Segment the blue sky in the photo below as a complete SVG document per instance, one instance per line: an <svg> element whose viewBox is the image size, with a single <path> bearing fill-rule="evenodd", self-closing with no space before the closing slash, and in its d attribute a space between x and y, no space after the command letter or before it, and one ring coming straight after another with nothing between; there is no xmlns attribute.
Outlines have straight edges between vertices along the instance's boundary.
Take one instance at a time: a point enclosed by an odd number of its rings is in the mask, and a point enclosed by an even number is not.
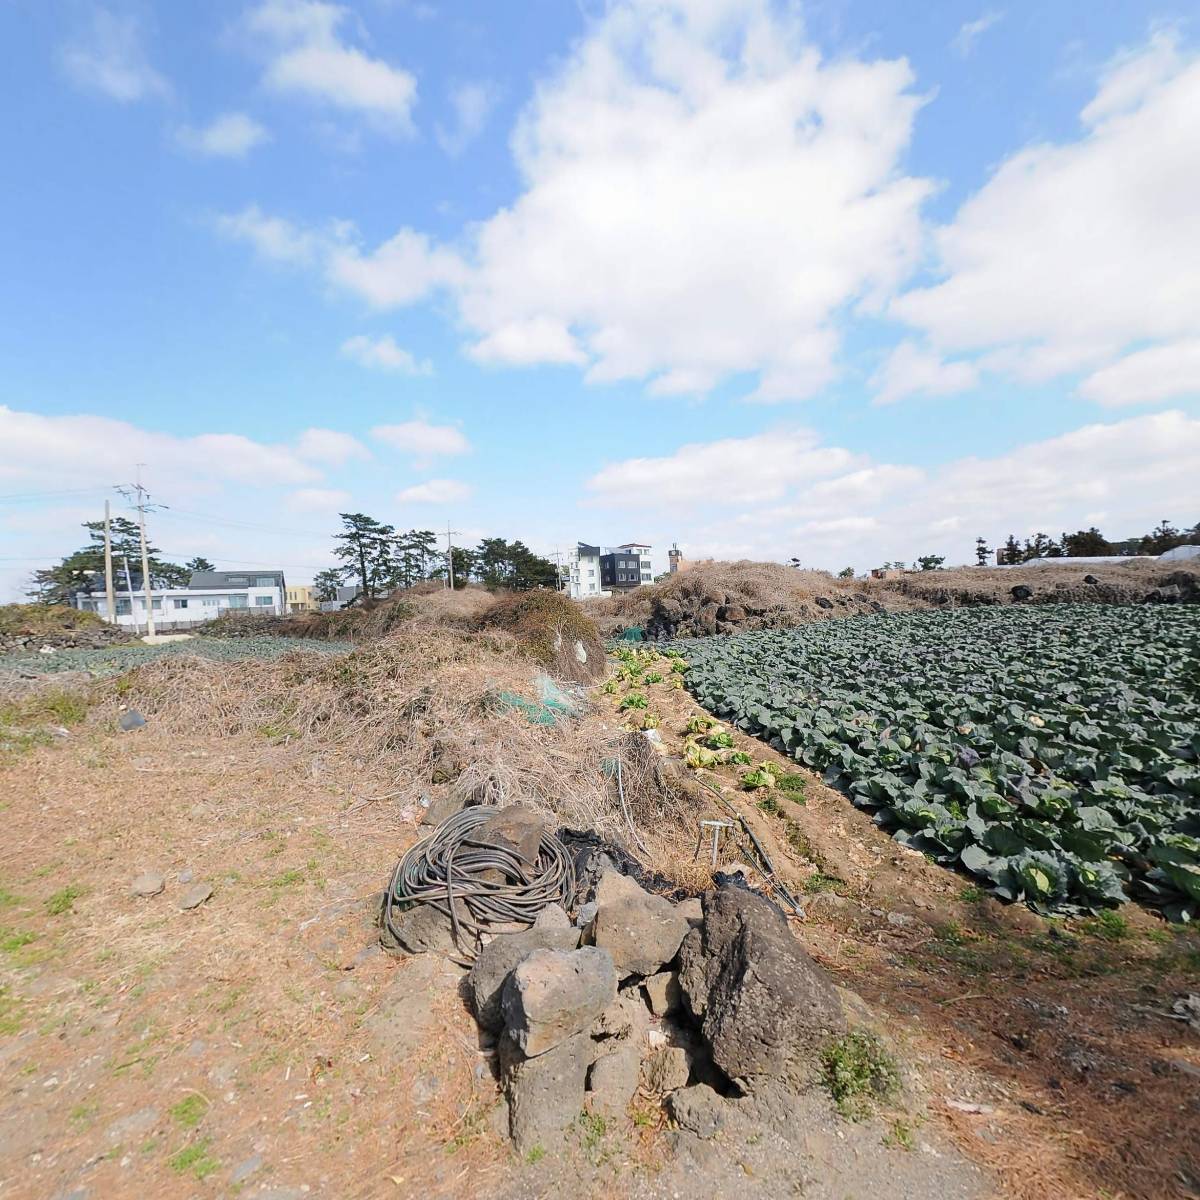
<svg viewBox="0 0 1200 1200"><path fill-rule="evenodd" d="M32 568L78 544L78 527L141 462L161 512L154 539L170 554L285 567L296 581L327 564L337 510L362 509L395 524L524 538L545 551L577 541L680 543L691 556L790 558L833 569L934 552L967 562L975 539L1099 524L1114 536L1200 516L1200 74L1194 4L771 4L763 0L590 4L279 0L198 5L10 0L0 6L3 179L0 210L0 591L13 595Z"/></svg>

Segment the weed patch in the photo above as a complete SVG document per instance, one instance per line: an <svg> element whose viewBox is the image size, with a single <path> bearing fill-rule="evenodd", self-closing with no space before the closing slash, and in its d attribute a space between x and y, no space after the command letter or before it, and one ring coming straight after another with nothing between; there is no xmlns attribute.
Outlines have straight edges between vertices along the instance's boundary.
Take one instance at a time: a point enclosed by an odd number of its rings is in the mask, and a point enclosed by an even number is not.
<svg viewBox="0 0 1200 1200"><path fill-rule="evenodd" d="M822 1080L841 1114L848 1119L860 1119L870 1114L876 1102L886 1102L898 1093L900 1081L899 1070L895 1060L876 1035L862 1031L852 1031L835 1041L826 1049L821 1058Z"/></svg>

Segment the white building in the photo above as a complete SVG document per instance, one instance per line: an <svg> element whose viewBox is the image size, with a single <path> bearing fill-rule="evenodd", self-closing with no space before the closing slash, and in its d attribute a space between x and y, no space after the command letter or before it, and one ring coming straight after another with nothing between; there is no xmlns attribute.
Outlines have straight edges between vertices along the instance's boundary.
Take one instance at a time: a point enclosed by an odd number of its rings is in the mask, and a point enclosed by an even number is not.
<svg viewBox="0 0 1200 1200"><path fill-rule="evenodd" d="M615 591L626 591L651 582L653 578L650 558L651 546L630 542L613 548L580 543L567 559L564 588L572 598L579 599L611 595Z"/></svg>
<svg viewBox="0 0 1200 1200"><path fill-rule="evenodd" d="M151 589L152 607L156 627L175 627L199 624L229 611L243 611L269 615L280 615L287 612L285 580L282 572L213 572L193 572L190 583L184 588ZM146 601L144 588L130 590L118 587L115 591L116 613L109 614L104 592L78 593L75 598L75 607L96 613L106 620L122 626L141 628L146 627Z"/></svg>

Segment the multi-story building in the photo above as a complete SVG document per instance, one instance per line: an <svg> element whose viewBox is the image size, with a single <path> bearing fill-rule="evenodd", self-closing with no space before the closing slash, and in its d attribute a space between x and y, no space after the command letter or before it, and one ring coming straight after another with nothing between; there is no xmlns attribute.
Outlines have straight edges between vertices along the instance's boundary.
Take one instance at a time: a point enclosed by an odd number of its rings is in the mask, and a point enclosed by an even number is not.
<svg viewBox="0 0 1200 1200"><path fill-rule="evenodd" d="M567 562L563 588L575 599L583 599L610 594L614 591L625 591L651 582L653 577L650 560L651 546L629 542L613 548L579 543Z"/></svg>
<svg viewBox="0 0 1200 1200"><path fill-rule="evenodd" d="M193 573L188 585L183 588L151 589L151 605L156 625L176 627L198 624L229 611L241 611L270 615L280 615L286 612L286 585L282 571L234 572L205 571ZM95 612L106 620L123 626L142 627L146 626L146 597L143 587L132 590L117 588L115 596L115 613L108 613L104 592L78 593L75 598L75 607Z"/></svg>
<svg viewBox="0 0 1200 1200"><path fill-rule="evenodd" d="M286 592L287 609L289 613L317 611L319 607L319 602L312 587L303 585L293 585L287 587Z"/></svg>

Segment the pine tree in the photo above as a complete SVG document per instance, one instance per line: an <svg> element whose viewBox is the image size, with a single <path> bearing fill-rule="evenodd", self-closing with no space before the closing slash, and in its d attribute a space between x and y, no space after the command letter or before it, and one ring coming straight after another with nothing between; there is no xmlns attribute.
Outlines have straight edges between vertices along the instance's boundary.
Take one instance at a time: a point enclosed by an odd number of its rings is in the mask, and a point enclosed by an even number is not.
<svg viewBox="0 0 1200 1200"><path fill-rule="evenodd" d="M981 567L988 566L992 558L993 553L992 549L988 546L985 538L981 537L977 537L975 544L975 550L977 565Z"/></svg>

